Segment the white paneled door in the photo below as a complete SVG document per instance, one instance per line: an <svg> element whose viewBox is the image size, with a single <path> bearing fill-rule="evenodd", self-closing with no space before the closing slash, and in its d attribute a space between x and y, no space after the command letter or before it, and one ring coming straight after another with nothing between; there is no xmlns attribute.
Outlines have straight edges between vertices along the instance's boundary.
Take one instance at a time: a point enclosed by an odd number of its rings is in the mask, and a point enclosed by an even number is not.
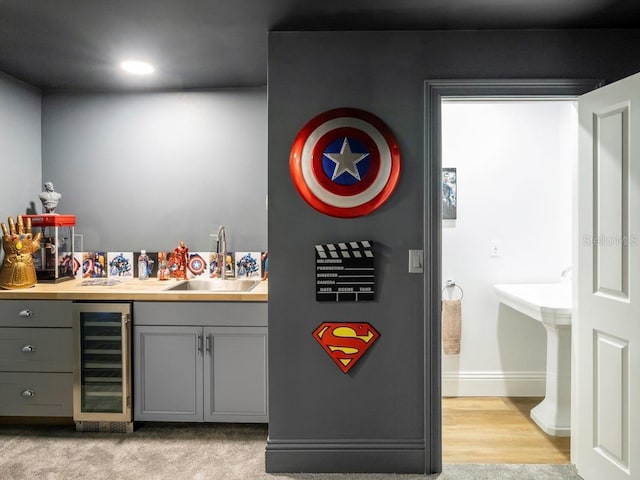
<svg viewBox="0 0 640 480"><path fill-rule="evenodd" d="M574 325L575 367L574 411L572 431L573 457L581 476L586 480L640 480L640 215L640 73L584 95L579 100L578 231L578 268L575 276L574 303L578 308Z"/></svg>

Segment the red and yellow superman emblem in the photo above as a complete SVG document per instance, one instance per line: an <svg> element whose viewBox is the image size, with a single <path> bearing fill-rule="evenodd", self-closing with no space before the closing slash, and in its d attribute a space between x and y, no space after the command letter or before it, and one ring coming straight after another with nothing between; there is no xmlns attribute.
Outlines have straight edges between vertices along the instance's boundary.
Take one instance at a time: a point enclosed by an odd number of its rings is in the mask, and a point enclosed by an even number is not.
<svg viewBox="0 0 640 480"><path fill-rule="evenodd" d="M368 323L356 323L324 322L313 332L313 336L343 372L347 373L378 338L381 335Z"/></svg>

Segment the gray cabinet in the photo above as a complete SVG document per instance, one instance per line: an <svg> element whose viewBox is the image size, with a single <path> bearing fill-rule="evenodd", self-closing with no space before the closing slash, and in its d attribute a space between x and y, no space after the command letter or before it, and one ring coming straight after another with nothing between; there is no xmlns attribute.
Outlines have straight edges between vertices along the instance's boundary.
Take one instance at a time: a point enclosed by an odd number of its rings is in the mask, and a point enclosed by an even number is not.
<svg viewBox="0 0 640 480"><path fill-rule="evenodd" d="M204 421L223 422L267 422L267 327L205 327L204 402Z"/></svg>
<svg viewBox="0 0 640 480"><path fill-rule="evenodd" d="M73 345L72 322L72 303L64 301L46 301L0 300L0 416L73 416Z"/></svg>
<svg viewBox="0 0 640 480"><path fill-rule="evenodd" d="M135 302L134 307L134 419L138 421L241 422L267 422L267 329L266 304L222 303L157 303Z"/></svg>
<svg viewBox="0 0 640 480"><path fill-rule="evenodd" d="M135 351L134 374L134 420L151 420L197 422L203 420L203 365L201 341L202 337L202 327L140 326L134 324Z"/></svg>

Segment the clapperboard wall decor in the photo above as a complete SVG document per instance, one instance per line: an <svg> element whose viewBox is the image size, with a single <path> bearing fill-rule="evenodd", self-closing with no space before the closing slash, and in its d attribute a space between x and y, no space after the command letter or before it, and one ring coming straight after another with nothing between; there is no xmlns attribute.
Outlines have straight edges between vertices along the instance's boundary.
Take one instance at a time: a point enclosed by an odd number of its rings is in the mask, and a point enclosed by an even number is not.
<svg viewBox="0 0 640 480"><path fill-rule="evenodd" d="M352 241L348 242L315 245L316 269L316 301L374 301L375 287L375 279L373 241Z"/></svg>

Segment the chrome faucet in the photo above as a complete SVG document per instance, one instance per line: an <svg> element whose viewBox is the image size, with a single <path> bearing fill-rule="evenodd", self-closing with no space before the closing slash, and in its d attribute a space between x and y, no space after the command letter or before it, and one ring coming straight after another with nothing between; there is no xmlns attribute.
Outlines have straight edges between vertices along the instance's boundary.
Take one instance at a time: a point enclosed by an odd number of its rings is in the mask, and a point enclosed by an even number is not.
<svg viewBox="0 0 640 480"><path fill-rule="evenodd" d="M221 225L218 230L217 235L217 255L218 263L220 271L220 277L222 280L226 280L226 258L227 254L226 235L225 227Z"/></svg>

